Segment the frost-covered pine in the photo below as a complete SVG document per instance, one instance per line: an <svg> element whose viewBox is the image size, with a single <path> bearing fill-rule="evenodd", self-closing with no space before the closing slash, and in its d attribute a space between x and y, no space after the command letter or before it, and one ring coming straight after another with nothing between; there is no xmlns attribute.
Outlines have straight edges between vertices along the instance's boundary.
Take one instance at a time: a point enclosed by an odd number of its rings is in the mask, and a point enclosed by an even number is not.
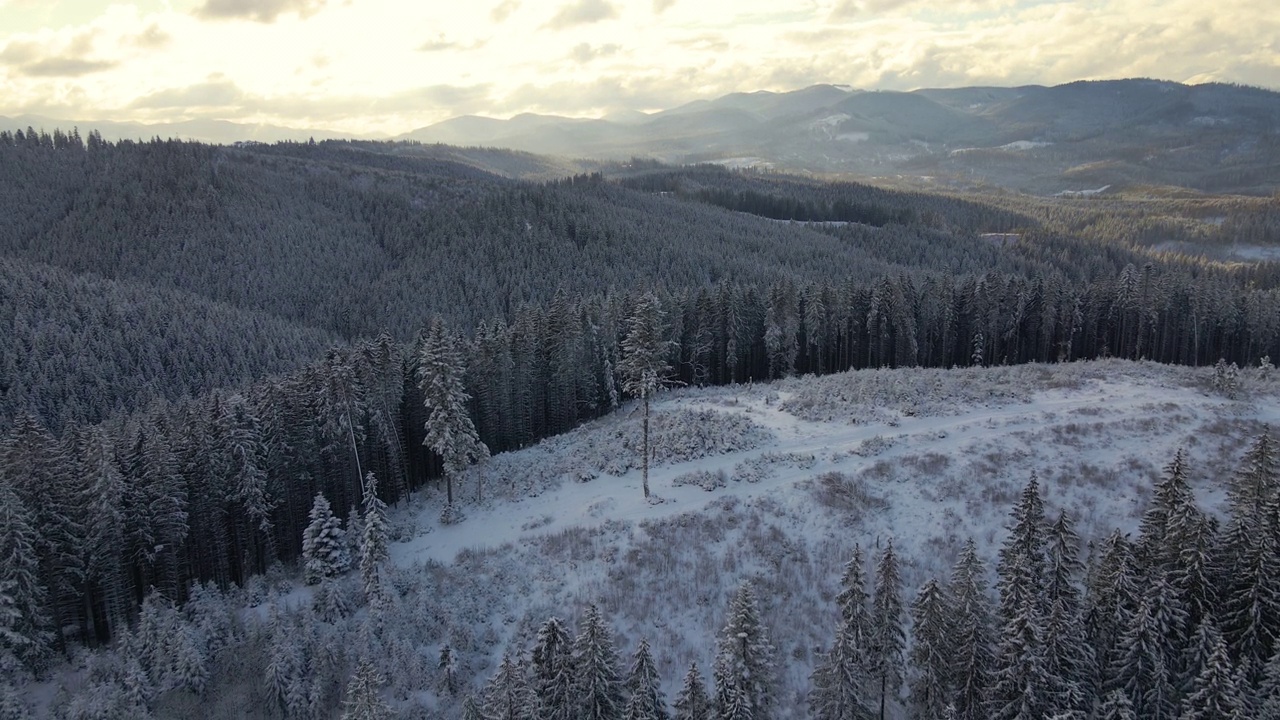
<svg viewBox="0 0 1280 720"><path fill-rule="evenodd" d="M1204 667L1195 681L1192 692L1184 699L1181 720L1245 720L1249 715L1243 695L1235 680L1235 671L1228 656L1226 644L1219 638Z"/></svg>
<svg viewBox="0 0 1280 720"><path fill-rule="evenodd" d="M444 692L452 696L458 691L457 662L457 655L455 649L447 643L442 646L437 663L437 668L440 672L441 682Z"/></svg>
<svg viewBox="0 0 1280 720"><path fill-rule="evenodd" d="M572 665L574 675L572 705L576 710L570 715L577 720L620 720L624 710L623 685L618 668L618 660L611 633L596 605L588 606L573 646Z"/></svg>
<svg viewBox="0 0 1280 720"><path fill-rule="evenodd" d="M471 464L489 458L489 449L479 438L467 409L470 398L464 387L465 366L455 342L441 318L435 317L421 341L418 357L417 379L428 415L425 425L426 434L422 444L441 457L447 492L446 513L454 513L453 481Z"/></svg>
<svg viewBox="0 0 1280 720"><path fill-rule="evenodd" d="M1257 720L1280 720L1280 649L1278 649L1269 660L1265 668L1256 696L1255 709L1257 713Z"/></svg>
<svg viewBox="0 0 1280 720"><path fill-rule="evenodd" d="M623 715L623 720L658 720L658 716L654 714L653 706L645 701L643 697L638 695L632 695L627 703Z"/></svg>
<svg viewBox="0 0 1280 720"><path fill-rule="evenodd" d="M1169 717L1176 708L1169 670L1165 662L1164 634L1151 610L1151 603L1143 596L1120 637L1117 656L1111 668L1111 687L1123 691L1131 700L1135 713L1141 717Z"/></svg>
<svg viewBox="0 0 1280 720"><path fill-rule="evenodd" d="M481 709L479 704L472 696L468 696L463 700L461 715L461 720L487 720Z"/></svg>
<svg viewBox="0 0 1280 720"><path fill-rule="evenodd" d="M1220 358L1214 367L1212 381L1213 389L1229 399L1236 399L1240 388L1239 367L1233 362L1228 364L1224 358Z"/></svg>
<svg viewBox="0 0 1280 720"><path fill-rule="evenodd" d="M1059 714L1074 711L1083 712L1092 706L1091 680L1094 674L1092 653L1084 635L1081 596L1078 585L1084 567L1079 559L1080 539L1068 514L1063 511L1048 530L1047 568L1048 584L1046 595L1048 610L1043 622L1047 704L1050 711Z"/></svg>
<svg viewBox="0 0 1280 720"><path fill-rule="evenodd" d="M280 615L274 601L269 608L267 657L262 679L267 696L286 716L296 693L296 689L305 668L300 648L292 636L292 630Z"/></svg>
<svg viewBox="0 0 1280 720"><path fill-rule="evenodd" d="M324 578L319 584L313 596L312 607L317 617L325 622L335 623L348 615L351 611L351 602L345 587L337 578Z"/></svg>
<svg viewBox="0 0 1280 720"><path fill-rule="evenodd" d="M40 579L39 559L36 551L39 541L31 514L11 487L7 478L0 476L0 669L7 677L18 668L5 665L17 665L37 673L44 668L50 656L53 635L47 609L47 591Z"/></svg>
<svg viewBox="0 0 1280 720"><path fill-rule="evenodd" d="M0 720L31 720L33 715L29 706L19 695L20 694L6 683L0 683Z"/></svg>
<svg viewBox="0 0 1280 720"><path fill-rule="evenodd" d="M316 584L325 578L330 578L345 572L350 568L350 556L348 552L348 542L339 519L335 517L329 503L322 493L316 494L309 516L310 521L303 534L302 549L304 561L304 576L307 584Z"/></svg>
<svg viewBox="0 0 1280 720"><path fill-rule="evenodd" d="M764 628L752 584L748 581L742 584L730 605L728 619L720 637L713 672L715 687L715 701L721 720L767 720L772 717L776 688L776 670L775 651Z"/></svg>
<svg viewBox="0 0 1280 720"><path fill-rule="evenodd" d="M388 523L385 503L377 496L377 480L371 471L366 476L363 501L364 521L360 557L361 577L365 593L371 605L378 605L384 598L385 589L382 585L382 568L389 558Z"/></svg>
<svg viewBox="0 0 1280 720"><path fill-rule="evenodd" d="M712 720L712 706L706 691L705 682L696 663L692 663L684 678L681 688L676 697L674 705L675 712L673 720Z"/></svg>
<svg viewBox="0 0 1280 720"><path fill-rule="evenodd" d="M573 641L558 618L552 617L542 624L538 632L532 654L533 687L539 703L539 717L545 720L571 720L573 711L573 686L574 676L572 664Z"/></svg>
<svg viewBox="0 0 1280 720"><path fill-rule="evenodd" d="M1133 706L1127 695L1119 690L1114 690L1104 696L1096 716L1100 720L1137 720Z"/></svg>
<svg viewBox="0 0 1280 720"><path fill-rule="evenodd" d="M483 710L485 717L491 720L532 720L535 716L536 698L529 685L524 665L508 651L504 656L495 674L486 686L483 696Z"/></svg>
<svg viewBox="0 0 1280 720"><path fill-rule="evenodd" d="M1219 595L1222 607L1221 628L1232 655L1250 675L1261 670L1277 645L1277 635L1280 631L1280 551L1273 531L1252 532L1242 518L1237 518L1224 540L1227 574L1226 590Z"/></svg>
<svg viewBox="0 0 1280 720"><path fill-rule="evenodd" d="M393 716L393 712L381 697L380 688L385 684L385 680L372 664L366 660L360 660L355 673L348 683L346 697L343 704L342 720L387 720Z"/></svg>
<svg viewBox="0 0 1280 720"><path fill-rule="evenodd" d="M860 669L866 664L866 649L871 639L872 627L871 618L868 607L869 597L866 591L865 570L865 561L860 545L855 545L852 557L846 564L840 582L840 591L835 599L841 614L842 624L847 627L851 637L852 650L856 652L855 662Z"/></svg>
<svg viewBox="0 0 1280 720"><path fill-rule="evenodd" d="M650 399L663 387L666 375L672 370L666 358L671 344L663 337L663 311L657 296L650 292L640 297L628 319L628 330L622 345L622 357L618 367L624 391L633 397L641 399L643 408L642 467L642 484L645 497L650 498L648 479L649 469L649 433Z"/></svg>
<svg viewBox="0 0 1280 720"><path fill-rule="evenodd" d="M175 637L176 643L172 650L174 656L171 682L173 686L185 689L202 696L209 680L209 672L202 652L190 627L184 623L178 630Z"/></svg>
<svg viewBox="0 0 1280 720"><path fill-rule="evenodd" d="M949 637L951 662L948 682L953 690L950 707L954 710L957 720L983 720L987 717L985 703L994 660L992 610L987 592L986 577L987 571L977 553L974 541L971 537L964 545L952 571L950 587L950 616L953 630Z"/></svg>
<svg viewBox="0 0 1280 720"><path fill-rule="evenodd" d="M865 705L864 690L867 684L863 665L863 653L857 646L858 633L854 630L852 621L846 619L840 623L831 648L820 660L811 677L811 690L808 698L811 717L817 720L863 720L870 715Z"/></svg>
<svg viewBox="0 0 1280 720"><path fill-rule="evenodd" d="M1046 603L1042 592L1046 585L1045 523L1037 476L1033 474L1012 512L1010 534L1002 546L998 568L999 610L1000 623L990 697L992 717L1001 720L1023 720L1046 715L1050 702L1046 673L1044 614Z"/></svg>
<svg viewBox="0 0 1280 720"><path fill-rule="evenodd" d="M910 682L910 702L916 717L925 718L940 717L948 703L950 692L947 682L949 675L949 665L952 659L947 653L949 642L948 608L943 593L935 579L930 579L921 589L911 607L913 626L913 638L910 660L915 673Z"/></svg>
<svg viewBox="0 0 1280 720"><path fill-rule="evenodd" d="M637 712L642 712L644 717L653 720L668 720L668 716L665 697L661 689L661 682L647 639L642 639L633 657L626 682L626 690L631 696L631 705L637 705Z"/></svg>
<svg viewBox="0 0 1280 720"><path fill-rule="evenodd" d="M889 699L897 697L904 678L905 635L903 627L905 613L901 593L901 580L896 553L890 539L877 564L871 614L871 634L868 647L868 673L875 687L879 705L879 718L885 720Z"/></svg>

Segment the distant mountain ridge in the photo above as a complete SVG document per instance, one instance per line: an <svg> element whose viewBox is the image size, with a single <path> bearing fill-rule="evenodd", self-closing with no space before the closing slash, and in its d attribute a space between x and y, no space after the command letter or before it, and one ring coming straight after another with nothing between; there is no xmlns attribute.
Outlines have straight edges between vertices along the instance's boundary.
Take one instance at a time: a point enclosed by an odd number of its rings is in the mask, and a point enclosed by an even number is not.
<svg viewBox="0 0 1280 720"><path fill-rule="evenodd" d="M596 119L525 113L504 120L468 114L423 127L393 138L469 149L446 151L453 157L481 148L500 148L568 159L619 160L641 157L677 164L712 162L734 167L755 167L828 176L877 177L907 184L971 190L1003 188L1043 195L1080 192L1107 186L1113 191L1138 186L1170 186L1201 191L1270 195L1280 189L1280 93L1258 88L1215 83L1196 85L1149 79L1079 81L1056 86L931 88L907 92L859 90L827 83L788 92L738 92L653 113L621 111ZM28 115L0 119L0 130L96 129L107 139L183 138L221 144L360 138L331 131L203 120L151 125L129 122L75 121ZM527 178L566 175L591 166L571 161L525 159L540 167L508 173L505 168L486 164L485 169Z"/></svg>
<svg viewBox="0 0 1280 720"><path fill-rule="evenodd" d="M467 115L415 130L399 137L429 143L495 146L543 154L606 159L648 157L674 163L709 162L826 174L906 176L964 188L992 185L1045 194L1110 185L1172 185L1208 191L1270 193L1280 184L1280 92L1222 84L1186 85L1174 82L1139 79L1077 82L1058 86L976 87L905 92L852 90L822 84L791 92L734 93L712 100L701 100L646 116L627 114L622 121L521 114L506 121Z"/></svg>

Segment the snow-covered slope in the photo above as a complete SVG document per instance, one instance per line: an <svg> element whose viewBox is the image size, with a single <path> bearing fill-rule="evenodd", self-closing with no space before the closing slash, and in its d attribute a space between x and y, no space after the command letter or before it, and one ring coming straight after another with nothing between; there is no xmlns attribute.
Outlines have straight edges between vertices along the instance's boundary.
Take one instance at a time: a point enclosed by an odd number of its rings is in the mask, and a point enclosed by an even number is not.
<svg viewBox="0 0 1280 720"><path fill-rule="evenodd" d="M695 660L707 671L730 594L741 579L754 578L778 652L785 685L783 717L803 717L803 694L817 651L834 631L834 586L856 542L872 553L891 539L903 560L907 598L930 576L945 576L962 543L970 536L990 561L1002 540L1008 509L1033 472L1041 479L1049 513L1072 512L1086 540L1118 528L1134 531L1154 480L1180 446L1191 457L1191 482L1203 507L1216 510L1222 501L1222 479L1234 471L1247 442L1280 416L1277 380L1246 370L1238 401L1212 390L1212 370L1106 360L1098 363L943 371L911 369L858 372L763 385L672 391L655 403L655 466L651 471L652 503L642 496L638 465L639 414L632 407L536 447L496 457L464 481L464 523L439 525L440 498L426 492L397 517L401 541L391 546L406 619L407 641L431 658L445 641L459 649L478 686L506 648L529 649L536 626L552 614L574 621L588 602L601 604L626 652L648 637L669 691L673 694L688 663ZM474 500L481 481L485 501Z"/></svg>

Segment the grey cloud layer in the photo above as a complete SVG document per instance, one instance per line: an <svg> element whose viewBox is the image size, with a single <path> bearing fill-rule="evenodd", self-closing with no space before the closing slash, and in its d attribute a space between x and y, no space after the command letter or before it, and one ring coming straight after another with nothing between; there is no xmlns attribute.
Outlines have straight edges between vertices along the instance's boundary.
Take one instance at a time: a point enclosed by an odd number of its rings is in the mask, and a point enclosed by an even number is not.
<svg viewBox="0 0 1280 720"><path fill-rule="evenodd" d="M588 24L617 17L618 13L617 9L605 0L580 0L576 2L562 7L548 22L545 26L553 29L561 29L577 25Z"/></svg>
<svg viewBox="0 0 1280 720"><path fill-rule="evenodd" d="M317 11L324 6L324 0L208 0L195 12L201 17L212 19L244 19L266 23L274 22L280 15L292 12L304 17Z"/></svg>

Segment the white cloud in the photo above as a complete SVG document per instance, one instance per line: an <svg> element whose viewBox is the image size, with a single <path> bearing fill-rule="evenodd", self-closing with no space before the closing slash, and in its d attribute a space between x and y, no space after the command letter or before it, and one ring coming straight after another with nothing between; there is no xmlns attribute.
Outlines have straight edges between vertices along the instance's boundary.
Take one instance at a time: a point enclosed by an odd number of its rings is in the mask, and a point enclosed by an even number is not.
<svg viewBox="0 0 1280 720"><path fill-rule="evenodd" d="M219 113L226 119L396 134L462 113L505 115L530 110L586 116L620 108L650 110L734 91L793 89L822 82L897 89L974 84L1055 84L1080 79L1147 76L1183 81L1211 79L1280 86L1280 17L1258 0L1171 0L1156 7L1147 0L1096 0L1086 5L1064 0L1016 4L1011 0L813 0L781 4L773 0L561 0L557 2L405 3L400 0L362 0L321 3L316 0L189 0L187 7L218 8L248 22L211 22L183 9L145 13L131 5L113 4L90 22L28 32L0 31L0 115L54 110L71 118L158 121Z"/></svg>

